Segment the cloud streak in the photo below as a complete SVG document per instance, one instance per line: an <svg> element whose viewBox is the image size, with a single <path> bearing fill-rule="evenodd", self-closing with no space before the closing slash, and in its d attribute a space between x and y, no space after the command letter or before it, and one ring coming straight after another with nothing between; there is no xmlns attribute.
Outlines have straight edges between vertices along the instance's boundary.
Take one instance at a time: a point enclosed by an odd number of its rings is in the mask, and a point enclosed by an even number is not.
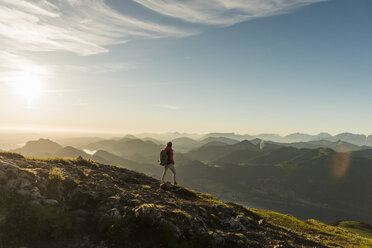
<svg viewBox="0 0 372 248"><path fill-rule="evenodd" d="M73 65L55 66L55 70L71 72L84 73L104 74L108 73L112 73L131 70L136 69L136 66L132 64L128 63L121 62L117 62L115 63L106 63L91 65Z"/></svg>
<svg viewBox="0 0 372 248"><path fill-rule="evenodd" d="M185 0L181 1L175 0L133 0L136 2L158 13L188 22L202 24L223 26L227 26L251 19L281 14L288 12L298 7L319 2L327 1L325 0L207 0Z"/></svg>

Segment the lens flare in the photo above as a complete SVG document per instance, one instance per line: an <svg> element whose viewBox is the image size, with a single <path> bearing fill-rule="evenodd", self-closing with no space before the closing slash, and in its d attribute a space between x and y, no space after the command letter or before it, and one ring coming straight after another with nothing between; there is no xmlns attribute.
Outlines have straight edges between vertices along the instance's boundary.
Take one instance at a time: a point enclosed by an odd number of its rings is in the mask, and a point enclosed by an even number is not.
<svg viewBox="0 0 372 248"><path fill-rule="evenodd" d="M344 177L348 170L350 165L350 153L348 152L340 152L334 154L331 165L331 174L333 178L333 179L338 180L342 179Z"/></svg>

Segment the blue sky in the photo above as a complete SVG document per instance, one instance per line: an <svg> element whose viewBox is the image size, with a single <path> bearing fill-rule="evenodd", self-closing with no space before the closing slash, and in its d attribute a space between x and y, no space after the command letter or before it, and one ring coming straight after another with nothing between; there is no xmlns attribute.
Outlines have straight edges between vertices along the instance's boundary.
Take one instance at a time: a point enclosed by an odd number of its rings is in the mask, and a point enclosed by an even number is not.
<svg viewBox="0 0 372 248"><path fill-rule="evenodd" d="M4 19L0 23L0 45L5 48L0 52L1 116L2 129L41 128L87 130L101 132L203 132L272 133L287 134L293 132L318 133L324 131L332 133L348 132L372 134L371 96L372 78L372 2L367 0L332 0L328 1L304 0L244 1L240 0L182 1L139 0L133 1L73 0L61 2L57 1L23 2L0 0L0 12Z"/></svg>

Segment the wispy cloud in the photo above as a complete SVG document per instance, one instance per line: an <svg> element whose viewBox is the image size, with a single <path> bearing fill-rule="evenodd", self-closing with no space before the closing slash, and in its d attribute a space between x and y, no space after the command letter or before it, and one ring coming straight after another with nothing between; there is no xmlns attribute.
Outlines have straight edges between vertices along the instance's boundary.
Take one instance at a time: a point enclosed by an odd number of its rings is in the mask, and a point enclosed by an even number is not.
<svg viewBox="0 0 372 248"><path fill-rule="evenodd" d="M158 104L155 106L162 108L170 110L178 110L179 108L178 106L172 105L162 104Z"/></svg>
<svg viewBox="0 0 372 248"><path fill-rule="evenodd" d="M160 14L180 19L186 22L214 25L227 26L251 19L256 18L275 15L285 13L297 7L324 1L327 0L207 0L185 0L181 1L177 0L133 0L136 2Z"/></svg>
<svg viewBox="0 0 372 248"><path fill-rule="evenodd" d="M152 15L146 15L114 10L103 0L72 0L56 1L40 0L36 1L28 0L0 0L0 46L7 51L15 53L22 51L53 51L57 50L68 51L81 55L89 55L108 52L108 45L124 43L133 39L144 38L179 37L193 35L202 31L205 25L215 25L226 26L251 19L261 17L274 15L287 12L297 7L327 0L196 0L134 0L121 3L126 4L135 2L145 10L162 15L165 19L170 17L180 19L192 25L180 25L171 20L167 22L159 22L159 18L151 18Z"/></svg>
<svg viewBox="0 0 372 248"><path fill-rule="evenodd" d="M56 70L63 71L74 72L78 72L101 74L118 72L122 71L126 71L136 69L136 66L133 64L122 62L118 62L114 63L106 63L91 65L72 65L74 64L61 66L56 66Z"/></svg>
<svg viewBox="0 0 372 248"><path fill-rule="evenodd" d="M150 21L142 20L140 18L134 18L114 10L110 7L102 0L82 0L54 1L54 4L46 0L36 1L0 0L0 46L5 48L9 51L51 51L58 50L69 51L81 55L87 55L108 52L106 46L110 45L123 43L135 38L156 38L174 36L188 36L196 32L177 27L169 26Z"/></svg>

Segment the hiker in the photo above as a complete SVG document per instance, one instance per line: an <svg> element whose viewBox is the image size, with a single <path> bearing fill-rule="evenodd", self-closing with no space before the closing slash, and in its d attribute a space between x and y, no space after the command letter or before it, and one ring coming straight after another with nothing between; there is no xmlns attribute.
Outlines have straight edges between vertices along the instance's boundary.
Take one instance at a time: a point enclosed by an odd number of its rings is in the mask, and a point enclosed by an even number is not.
<svg viewBox="0 0 372 248"><path fill-rule="evenodd" d="M173 184L176 185L177 185L176 178L176 173L174 165L175 164L173 156L172 143L173 142L168 142L167 146L164 148L164 152L165 151L169 154L168 159L168 160L164 165L163 173L161 179L161 183L164 183L164 179L166 174L169 168L172 171L173 175Z"/></svg>

